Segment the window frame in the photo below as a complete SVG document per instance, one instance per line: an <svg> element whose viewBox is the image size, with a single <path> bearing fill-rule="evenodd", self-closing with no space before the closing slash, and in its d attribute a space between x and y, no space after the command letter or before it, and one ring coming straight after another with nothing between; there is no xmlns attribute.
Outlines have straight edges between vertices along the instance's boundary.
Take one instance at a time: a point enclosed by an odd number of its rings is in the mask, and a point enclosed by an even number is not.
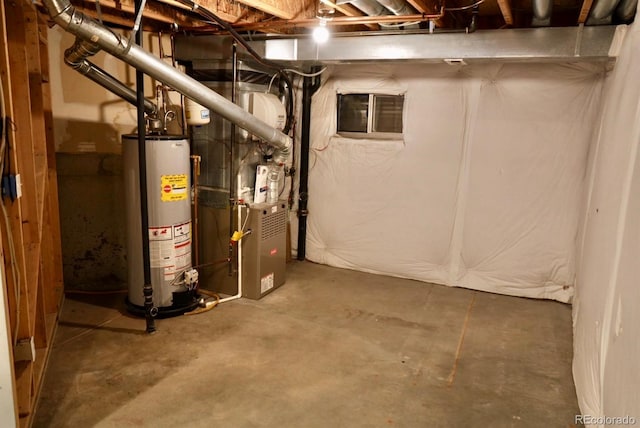
<svg viewBox="0 0 640 428"><path fill-rule="evenodd" d="M405 116L405 105L406 97L405 93L365 92L357 92L337 92L336 101L336 134L342 137L358 139L400 140L404 138ZM347 95L368 95L367 112L367 129L365 132L357 131L339 131L340 124L341 96ZM376 103L375 100L376 96L389 97L400 97L402 100L402 109L400 113L401 117L402 129L400 132L373 132Z"/></svg>

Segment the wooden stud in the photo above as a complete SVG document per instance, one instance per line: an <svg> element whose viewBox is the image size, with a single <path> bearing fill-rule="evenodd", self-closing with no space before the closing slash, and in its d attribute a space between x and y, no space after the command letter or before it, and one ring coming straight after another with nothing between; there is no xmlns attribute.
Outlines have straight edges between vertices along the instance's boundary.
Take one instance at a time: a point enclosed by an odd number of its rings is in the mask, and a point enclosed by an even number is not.
<svg viewBox="0 0 640 428"><path fill-rule="evenodd" d="M2 230L2 252L4 263L5 279L4 283L0 283L7 291L8 299L7 310L8 314L7 318L9 325L10 336L13 344L13 338L16 328L17 316L15 296L14 290L17 285L13 280L12 269L24 269L24 260L22 250L22 240L21 229L18 222L17 229L18 233L14 237L14 242L17 248L13 258L8 249L8 231L6 229L4 218L0 222ZM12 92L10 83L11 79L11 75L8 58L9 57L6 25L7 15L5 11L5 6L4 1L0 1L0 84L3 90L5 111L1 113L8 118L13 116ZM12 381L8 386L13 392L14 397L18 397L15 379L16 375L15 370L12 363ZM17 399L14 400L15 414L19 414ZM15 228L15 223L9 226ZM0 217L4 217L3 213L0 213ZM5 203L1 199L0 203Z"/></svg>
<svg viewBox="0 0 640 428"><path fill-rule="evenodd" d="M32 137L34 164L35 162L37 216L38 232L37 243L41 243L42 235L42 223L44 208L44 189L47 176L47 169L45 124L43 103L40 41L38 19L38 12L31 8L25 8L24 14L25 18L25 25L27 62L29 75L29 85L31 109Z"/></svg>
<svg viewBox="0 0 640 428"><path fill-rule="evenodd" d="M15 102L13 106L12 126L10 130L9 142L11 143L12 167L12 173L19 173L22 179L23 190L28 190L20 199L12 203L8 203L11 214L11 226L15 241L17 235L21 237L15 244L16 248L20 246L23 253L23 259L19 261L21 269L20 299L20 316L18 334L19 339L31 337L31 309L28 303L34 300L31 296L34 290L36 276L34 273L38 260L35 256L34 244L38 235L37 214L35 192L35 163L32 155L31 126L31 111L29 102ZM23 8L21 4L5 0L5 7L11 19L7 20L7 37L8 47L10 52L9 61L10 72L13 77L11 81L12 100L28 100L30 96L25 43L25 34Z"/></svg>
<svg viewBox="0 0 640 428"><path fill-rule="evenodd" d="M22 229L24 254L23 271L26 271L20 282L20 295L17 337L21 339L28 339L33 336L35 319L34 304L36 299L37 273L39 269L39 256L36 252L35 242L38 235L36 195L35 163L33 157L33 150L31 128L31 107L29 102L18 102L13 104L13 126L10 137L13 149L15 173L19 173L22 178L24 194L12 207L20 206L21 211L14 210L11 227L14 234L18 230ZM5 1L5 8L11 18L6 22L7 28L8 47L10 52L9 64L11 74L12 98L18 100L30 100L26 44L24 6L23 2L13 2ZM33 366L32 362L17 362L15 368L18 409L20 417L28 416L32 411Z"/></svg>
<svg viewBox="0 0 640 428"><path fill-rule="evenodd" d="M41 253L44 261L46 257L45 270L44 310L47 315L58 313L63 293L62 255L59 212L57 174L53 125L53 118L51 106L51 92L49 82L43 80L42 88L47 157L48 174L45 191L46 196L43 229L43 245ZM42 71L49 69L49 64L47 50L47 27L45 19L40 19L39 26L41 37L41 53L40 58Z"/></svg>
<svg viewBox="0 0 640 428"><path fill-rule="evenodd" d="M20 362L16 362L15 366L16 382L16 399L18 406L18 414L21 419L29 416L32 412L33 368L33 363L22 361Z"/></svg>

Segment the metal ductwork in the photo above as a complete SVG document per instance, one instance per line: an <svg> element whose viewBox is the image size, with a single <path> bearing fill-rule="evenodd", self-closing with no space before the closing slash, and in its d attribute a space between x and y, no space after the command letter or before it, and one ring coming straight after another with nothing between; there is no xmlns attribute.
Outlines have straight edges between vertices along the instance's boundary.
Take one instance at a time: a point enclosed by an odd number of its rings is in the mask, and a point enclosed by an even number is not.
<svg viewBox="0 0 640 428"><path fill-rule="evenodd" d="M410 15L417 13L417 11L404 0L378 0L376 1L394 14L399 16Z"/></svg>
<svg viewBox="0 0 640 428"><path fill-rule="evenodd" d="M133 105L137 105L137 99L136 92L108 73L86 59L87 57L95 55L100 50L98 46L92 43L77 37L74 45L65 51L65 63L80 73L109 91ZM145 113L152 116L157 113L157 108L155 104L146 99L144 103L145 109Z"/></svg>
<svg viewBox="0 0 640 428"><path fill-rule="evenodd" d="M343 3L350 3L364 13L369 16L377 16L386 15L390 14L388 10L375 0L353 0Z"/></svg>
<svg viewBox="0 0 640 428"><path fill-rule="evenodd" d="M620 0L620 1L615 11L615 15L617 19L621 22L627 23L631 22L634 18L636 14L637 4L637 0Z"/></svg>
<svg viewBox="0 0 640 428"><path fill-rule="evenodd" d="M284 163L288 159L292 143L291 138L283 133L261 121L240 107L234 104L196 80L189 77L138 46L130 43L128 39L117 34L80 12L67 0L44 0L44 4L53 20L65 30L88 42L89 49L96 47L109 53L130 65L179 92L267 142L275 148L274 161L278 163Z"/></svg>
<svg viewBox="0 0 640 428"><path fill-rule="evenodd" d="M341 3L349 3L356 7L369 16L380 16L394 14L399 16L412 15L418 13L404 0L353 0L349 1L344 1ZM389 27L398 27L395 25L391 25L379 24L382 28ZM414 28L418 28L417 24Z"/></svg>
<svg viewBox="0 0 640 428"><path fill-rule="evenodd" d="M589 17L586 23L588 25L607 25L611 24L612 20L612 16L620 0L596 0L593 5L590 12Z"/></svg>
<svg viewBox="0 0 640 428"><path fill-rule="evenodd" d="M418 12L404 0L377 0L379 4L380 4L397 16L401 16L412 15ZM419 29L419 25L415 23L401 25L405 28ZM397 25L388 25L390 26L381 25L381 27L397 27Z"/></svg>
<svg viewBox="0 0 640 428"><path fill-rule="evenodd" d="M291 65L311 63L334 64L344 64L358 62L373 62L408 61L422 63L442 63L450 59L461 59L468 63L501 61L518 62L563 62L570 61L609 62L616 56L610 52L612 41L623 28L615 26L595 26L577 27L558 27L478 31L474 33L395 34L334 36L331 43L320 48L311 38L284 38L257 40L251 43L255 49L263 50L267 59L274 61L288 61ZM192 51L203 57L203 49L207 45L194 36L184 43L183 52Z"/></svg>
<svg viewBox="0 0 640 428"><path fill-rule="evenodd" d="M550 26L551 22L551 18L553 6L553 0L533 0L532 4L533 10L532 27L541 27Z"/></svg>

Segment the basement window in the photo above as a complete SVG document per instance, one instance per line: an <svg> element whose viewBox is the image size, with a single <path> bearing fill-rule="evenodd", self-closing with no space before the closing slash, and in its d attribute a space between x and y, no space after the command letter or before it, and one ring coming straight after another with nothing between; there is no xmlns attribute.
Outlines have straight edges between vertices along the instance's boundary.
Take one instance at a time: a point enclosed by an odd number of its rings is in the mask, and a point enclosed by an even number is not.
<svg viewBox="0 0 640 428"><path fill-rule="evenodd" d="M352 93L348 94L337 94L337 131L339 135L354 138L372 138L387 139L398 138L402 136L403 125L404 95L373 94L361 93Z"/></svg>

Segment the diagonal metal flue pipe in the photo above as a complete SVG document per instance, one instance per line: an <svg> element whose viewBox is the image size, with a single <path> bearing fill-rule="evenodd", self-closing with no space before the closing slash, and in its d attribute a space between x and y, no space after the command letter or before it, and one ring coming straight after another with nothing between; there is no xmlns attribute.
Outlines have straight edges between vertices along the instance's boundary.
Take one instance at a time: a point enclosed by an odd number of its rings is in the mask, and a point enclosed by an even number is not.
<svg viewBox="0 0 640 428"><path fill-rule="evenodd" d="M119 35L79 11L67 0L44 0L43 2L54 22L67 31L107 52L148 75L181 93L185 96L208 108L228 120L258 137L274 147L274 161L281 164L285 163L288 158L291 149L292 141L290 137L260 120L201 83L176 69L134 44L130 44L127 38Z"/></svg>
<svg viewBox="0 0 640 428"><path fill-rule="evenodd" d="M99 47L93 43L76 37L74 45L65 51L65 63L78 72L133 105L137 105L137 96L135 91L121 82L117 79L88 60L86 58L94 55L100 51ZM149 100L144 100L145 113L152 116L157 113L157 106Z"/></svg>

